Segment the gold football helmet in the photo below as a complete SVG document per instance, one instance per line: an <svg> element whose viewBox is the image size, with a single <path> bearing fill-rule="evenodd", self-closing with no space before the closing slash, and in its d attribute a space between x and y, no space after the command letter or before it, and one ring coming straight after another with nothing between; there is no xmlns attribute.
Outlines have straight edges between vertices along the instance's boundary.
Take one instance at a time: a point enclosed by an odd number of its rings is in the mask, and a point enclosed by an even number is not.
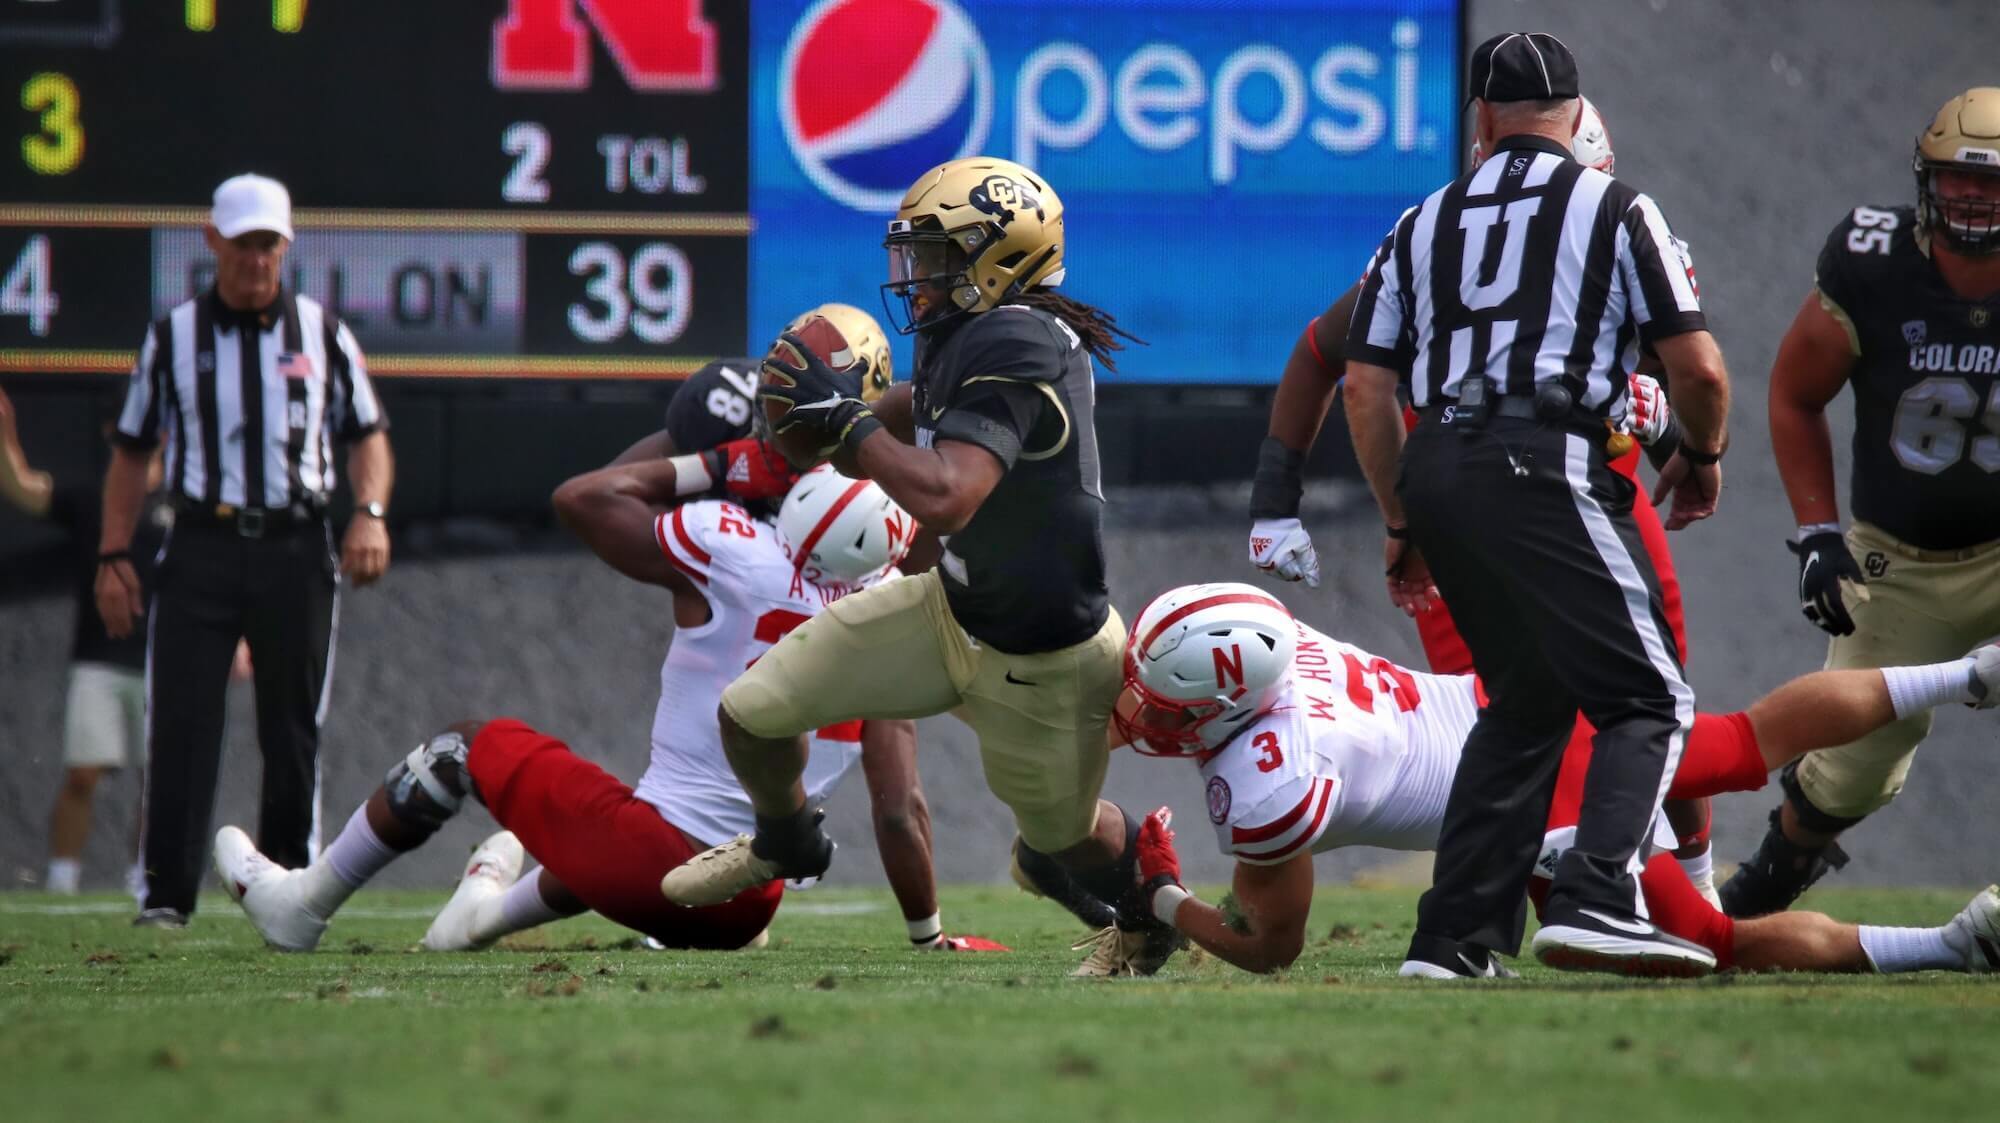
<svg viewBox="0 0 2000 1123"><path fill-rule="evenodd" d="M1971 254L2000 253L2000 87L1976 87L1948 100L1916 141L1913 162L1917 183L1917 216L1919 226L1960 252ZM1941 170L1992 177L1994 189L1980 198L1942 197L1937 189L1937 175Z"/></svg>
<svg viewBox="0 0 2000 1123"><path fill-rule="evenodd" d="M829 302L803 312L784 328L785 333L796 332L809 319L816 315L826 318L838 329L862 364L859 371L861 400L872 403L889 388L894 379L892 351L885 332L871 315L857 307L845 303Z"/></svg>
<svg viewBox="0 0 2000 1123"><path fill-rule="evenodd" d="M927 172L909 189L889 226L884 245L889 251L891 280L883 286L885 308L900 334L936 326L958 316L985 312L1033 287L1059 285L1064 273L1063 204L1046 181L1020 164L992 157L974 157L951 161Z"/></svg>

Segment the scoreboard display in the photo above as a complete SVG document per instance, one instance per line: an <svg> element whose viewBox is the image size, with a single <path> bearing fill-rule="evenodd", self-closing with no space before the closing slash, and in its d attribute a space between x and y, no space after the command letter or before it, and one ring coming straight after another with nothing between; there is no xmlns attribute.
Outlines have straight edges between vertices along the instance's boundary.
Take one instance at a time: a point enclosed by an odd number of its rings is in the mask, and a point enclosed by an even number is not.
<svg viewBox="0 0 2000 1123"><path fill-rule="evenodd" d="M214 267L202 236L213 188L227 176L254 171L283 181L293 194L296 240L286 260L287 282L346 319L379 376L649 378L679 376L744 345L749 234L749 4L674 0L514 0L416 5L384 0L0 0L0 91L14 143L0 146L0 373L123 373L149 321L210 285Z"/></svg>

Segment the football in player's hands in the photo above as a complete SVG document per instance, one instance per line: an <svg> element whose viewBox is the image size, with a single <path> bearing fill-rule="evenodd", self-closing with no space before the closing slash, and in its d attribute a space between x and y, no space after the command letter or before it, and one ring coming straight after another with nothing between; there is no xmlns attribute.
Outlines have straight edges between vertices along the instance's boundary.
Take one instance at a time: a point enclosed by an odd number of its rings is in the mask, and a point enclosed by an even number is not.
<svg viewBox="0 0 2000 1123"><path fill-rule="evenodd" d="M765 358L762 370L763 387L805 390L815 399L843 395L860 398L860 369L864 364L835 323L822 316L812 316L776 341ZM825 461L838 447L838 432L829 432L818 420L791 416L799 406L790 398L760 393L759 399L770 434L770 441L791 465L802 471Z"/></svg>

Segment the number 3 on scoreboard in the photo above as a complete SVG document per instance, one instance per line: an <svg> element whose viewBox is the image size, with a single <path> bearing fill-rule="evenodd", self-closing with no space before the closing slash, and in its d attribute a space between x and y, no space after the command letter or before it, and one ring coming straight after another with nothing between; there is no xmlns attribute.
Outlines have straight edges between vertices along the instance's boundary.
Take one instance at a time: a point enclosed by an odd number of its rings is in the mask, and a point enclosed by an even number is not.
<svg viewBox="0 0 2000 1123"><path fill-rule="evenodd" d="M24 137L21 145L24 160L30 169L41 175L63 175L75 169L82 158L85 142L84 131L79 120L80 99L76 86L68 76L51 71L32 75L22 88L20 103L23 108L39 114L40 133Z"/></svg>

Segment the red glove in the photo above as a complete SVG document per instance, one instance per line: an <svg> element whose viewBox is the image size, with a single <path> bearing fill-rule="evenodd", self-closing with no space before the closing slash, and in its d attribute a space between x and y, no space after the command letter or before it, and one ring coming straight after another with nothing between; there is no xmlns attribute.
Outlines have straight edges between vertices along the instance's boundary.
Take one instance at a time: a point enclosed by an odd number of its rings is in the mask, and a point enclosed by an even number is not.
<svg viewBox="0 0 2000 1123"><path fill-rule="evenodd" d="M702 454L712 477L728 497L742 501L775 499L786 494L800 477L777 451L762 440L753 437L740 439L722 444Z"/></svg>
<svg viewBox="0 0 2000 1123"><path fill-rule="evenodd" d="M1137 841L1140 882L1150 891L1156 888L1155 879L1164 879L1162 883L1179 884L1181 877L1177 854L1173 846L1174 834L1170 827L1172 815L1170 808L1162 806L1148 815L1142 823Z"/></svg>

